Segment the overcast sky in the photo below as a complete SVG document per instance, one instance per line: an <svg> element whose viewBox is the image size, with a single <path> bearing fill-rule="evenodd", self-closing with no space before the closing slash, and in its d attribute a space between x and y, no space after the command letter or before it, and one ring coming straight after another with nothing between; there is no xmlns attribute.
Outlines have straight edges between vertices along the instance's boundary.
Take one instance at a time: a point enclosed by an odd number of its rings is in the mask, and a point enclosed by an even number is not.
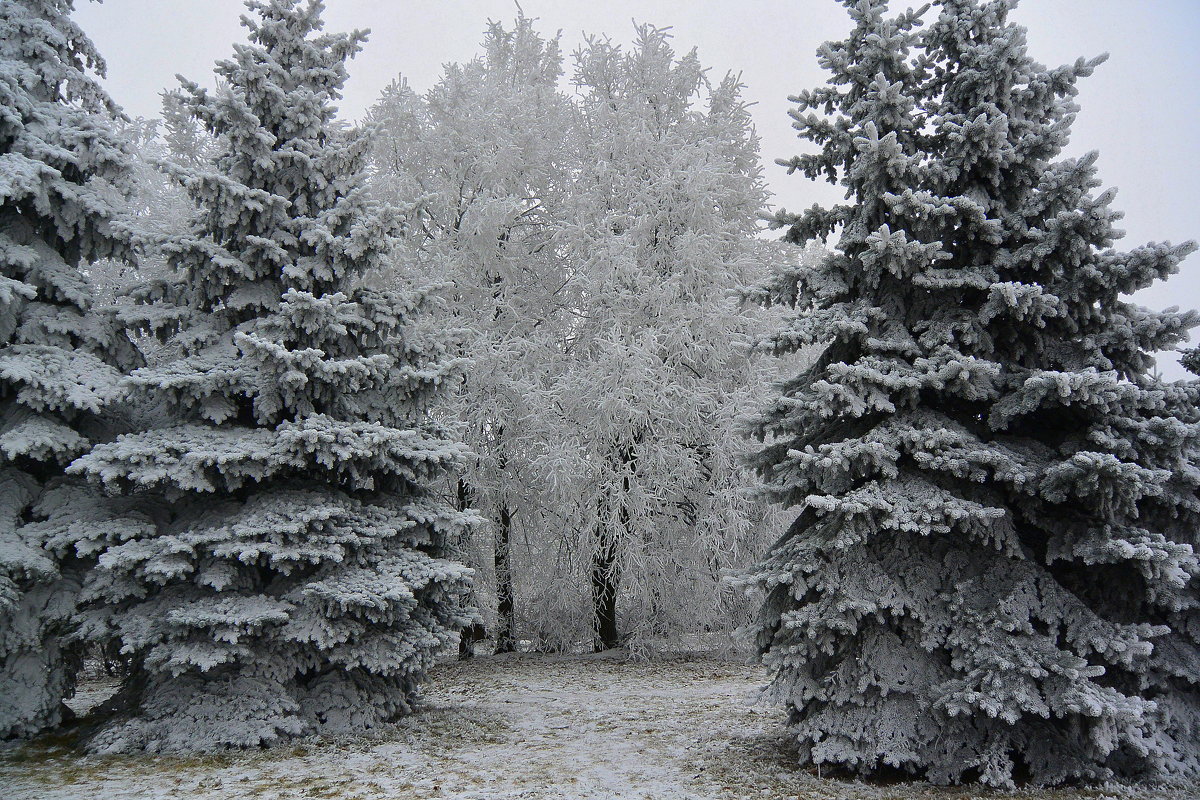
<svg viewBox="0 0 1200 800"><path fill-rule="evenodd" d="M1032 55L1053 66L1107 51L1111 58L1080 86L1081 111L1073 133L1071 154L1100 150L1100 179L1120 190L1114 207L1124 212L1125 246L1164 240L1180 242L1200 235L1200 0L1025 0L1012 17L1028 28ZM679 53L694 47L715 76L740 71L761 139L767 177L777 205L796 210L837 197L830 190L771 164L798 151L788 115L787 96L825 81L814 54L821 41L843 37L850 27L843 8L833 0L744 0L738 2L683 0L594 1L523 0L521 6L547 36L562 30L564 52L571 53L587 34L605 34L619 42L631 41L634 20L672 28ZM230 56L232 42L245 40L238 18L245 10L240 0L107 0L101 4L78 0L76 17L108 62L107 89L131 116L158 116L160 91L177 86L174 74L210 85L213 61ZM352 64L341 113L348 119L359 119L389 81L401 74L420 92L436 82L443 63L469 60L476 54L487 20L511 21L517 10L512 0L327 0L326 26L331 32L369 27L372 36ZM1200 253L1186 260L1177 276L1138 295L1138 301L1150 307L1200 307ZM1174 362L1162 359L1165 376L1186 375Z"/></svg>

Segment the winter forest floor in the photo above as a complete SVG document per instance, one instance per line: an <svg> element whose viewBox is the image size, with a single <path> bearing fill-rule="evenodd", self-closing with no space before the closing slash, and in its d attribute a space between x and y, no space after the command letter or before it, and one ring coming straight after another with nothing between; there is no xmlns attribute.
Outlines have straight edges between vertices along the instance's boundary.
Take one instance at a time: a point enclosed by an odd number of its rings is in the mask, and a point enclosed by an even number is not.
<svg viewBox="0 0 1200 800"><path fill-rule="evenodd" d="M199 800L322 798L334 800L385 800L545 798L649 798L656 800L759 798L800 798L804 800L958 800L1012 797L1054 799L1107 796L1103 791L1006 794L913 785L872 785L821 779L793 766L780 710L750 703L766 676L760 668L711 657L674 657L639 663L614 654L594 656L509 655L446 663L434 670L422 710L374 737L310 739L268 750L197 757L84 757L51 739L24 745L0 744L0 785L4 800L137 800L185 798ZM1107 797L1181 799L1197 797L1190 792L1125 792L1109 788ZM84 707L103 698L112 686L86 685L74 704Z"/></svg>

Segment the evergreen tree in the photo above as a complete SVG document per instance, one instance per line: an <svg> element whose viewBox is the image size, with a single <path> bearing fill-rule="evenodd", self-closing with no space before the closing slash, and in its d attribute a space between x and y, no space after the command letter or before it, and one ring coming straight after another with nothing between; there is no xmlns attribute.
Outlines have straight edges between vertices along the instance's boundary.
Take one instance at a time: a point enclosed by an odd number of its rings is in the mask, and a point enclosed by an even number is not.
<svg viewBox="0 0 1200 800"><path fill-rule="evenodd" d="M14 0L0 4L0 504L0 736L28 735L62 720L62 700L73 690L74 670L63 634L69 630L79 578L74 553L49 548L41 521L63 498L63 467L106 433L99 413L115 395L120 374L109 361L128 367L133 351L103 318L92 313L92 290L83 268L94 259L127 257L128 241L112 224L127 184L131 160L111 125L120 112L93 79L104 72L104 63L84 33L70 20L71 0Z"/></svg>
<svg viewBox="0 0 1200 800"><path fill-rule="evenodd" d="M349 59L366 34L323 34L320 0L247 2L257 18L242 17L251 41L215 67L221 82L215 94L184 81L183 101L217 140L210 168L174 168L198 209L189 233L164 246L175 275L140 286L123 316L130 326L160 333L168 346L152 366L137 370L127 379L130 389L165 405L169 419L95 448L71 468L118 495L111 502L63 514L59 535L97 560L82 591L84 634L100 641L116 638L137 667L122 691L128 711L109 720L89 741L94 751L167 751L262 745L304 732L357 731L403 714L436 652L455 640L455 629L471 618L461 602L468 590L470 571L441 557L442 544L470 518L432 499L425 487L466 453L431 420L427 406L458 363L408 337L405 330L421 298L373 288L365 276L381 268L392 243L392 223L363 193L366 140L333 119Z"/></svg>
<svg viewBox="0 0 1200 800"><path fill-rule="evenodd" d="M975 780L994 785L1147 775L1195 778L1200 770L1200 632L1195 553L1200 517L1195 388L1155 379L1152 353L1175 345L1198 320L1193 313L1148 311L1120 298L1168 275L1193 247L1153 244L1118 253L1111 191L1096 194L1096 155L1061 159L1075 111L1075 86L1102 58L1048 70L1027 55L1024 30L1006 20L1012 1L942 0L928 29L920 31L920 11L888 17L885 1L843 0L856 26L848 40L826 44L818 54L830 84L796 96L795 128L819 150L789 162L792 169L845 186L848 203L777 218L794 244L840 231L836 251L771 280L761 297L795 310L767 345L782 355L813 341L827 346L813 367L780 384L781 394L752 424L764 445L754 460L771 496L800 514L746 582L768 592L757 628L759 646L807 763L834 763L861 775L892 768L940 782Z"/></svg>

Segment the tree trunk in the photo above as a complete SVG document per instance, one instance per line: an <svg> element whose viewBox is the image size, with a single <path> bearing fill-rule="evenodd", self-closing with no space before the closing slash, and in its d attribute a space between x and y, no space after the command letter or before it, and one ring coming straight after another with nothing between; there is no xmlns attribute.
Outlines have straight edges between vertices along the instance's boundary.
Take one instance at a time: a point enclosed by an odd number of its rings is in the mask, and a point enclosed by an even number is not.
<svg viewBox="0 0 1200 800"><path fill-rule="evenodd" d="M482 622L475 622L460 632L460 640L458 654L459 660L467 660L474 656L474 644L487 638L486 630ZM457 494L456 503L458 511L464 511L470 508L473 492L466 482L460 478L457 485ZM472 606L477 606L474 588L472 588L469 601ZM464 542L458 542L460 550L465 551Z"/></svg>
<svg viewBox="0 0 1200 800"><path fill-rule="evenodd" d="M497 587L497 620L496 653L512 652L515 648L514 625L515 610L511 563L511 514L506 502L500 504L495 534L494 558Z"/></svg>
<svg viewBox="0 0 1200 800"><path fill-rule="evenodd" d="M620 643L617 622L617 596L619 585L619 569L616 542L602 524L597 526L597 545L593 553L591 573L591 583L595 628L594 651L597 652L618 647Z"/></svg>
<svg viewBox="0 0 1200 800"><path fill-rule="evenodd" d="M621 643L617 615L617 604L620 581L619 532L607 530L604 521L604 501L602 498L599 521L596 531L596 543L592 556L591 581L593 609L595 624L594 653L619 647ZM636 460L633 443L622 447L618 453L621 469L621 491L617 513L618 528L628 536L632 537L631 518L627 504Z"/></svg>

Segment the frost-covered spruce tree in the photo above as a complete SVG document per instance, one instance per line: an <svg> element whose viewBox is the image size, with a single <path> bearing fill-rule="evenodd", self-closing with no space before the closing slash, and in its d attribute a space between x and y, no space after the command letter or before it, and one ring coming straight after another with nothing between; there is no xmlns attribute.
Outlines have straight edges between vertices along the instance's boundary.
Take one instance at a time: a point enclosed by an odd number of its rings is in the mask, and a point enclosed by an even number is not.
<svg viewBox="0 0 1200 800"><path fill-rule="evenodd" d="M391 226L362 192L365 139L334 122L334 103L346 78L345 61L357 51L366 34L322 34L321 2L248 2L255 16L242 18L251 39L215 67L222 84L215 94L185 82L185 102L218 140L210 170L179 168L176 173L198 207L191 232L166 246L175 275L134 292L142 302L124 311L129 324L162 332L175 356L132 373L128 385L167 406L171 420L97 447L71 468L120 496L82 523L64 519L63 533L98 560L83 590L83 633L100 640L115 638L138 666L125 687L129 711L107 722L89 741L93 751L170 751L265 745L295 734L360 730L403 714L433 657L469 618L460 602L469 585L469 570L438 556L442 541L469 518L431 499L424 487L465 452L428 419L427 406L455 361L418 348L404 333L417 299L369 287L363 274L380 267L390 247Z"/></svg>
<svg viewBox="0 0 1200 800"><path fill-rule="evenodd" d="M828 86L798 95L795 127L819 150L791 161L792 169L844 185L847 203L777 218L795 244L840 231L836 251L770 281L761 298L796 310L767 344L782 355L813 341L827 344L813 367L781 384L781 395L754 421L753 432L765 442L755 462L771 496L799 514L748 581L768 592L756 632L775 696L786 703L803 760L867 774L891 768L939 782L1044 783L1143 775L1196 777L1200 763L1200 617L1197 613L1197 417L1185 384L1165 384L1152 377L1153 352L1175 345L1197 320L1193 313L1152 312L1120 298L1172 273L1192 247L1154 244L1118 253L1111 192L1096 193L1096 156L1060 158L1075 112L1075 86L1101 59L1049 70L1028 57L1023 29L1006 21L1013 1L946 0L935 4L936 21L921 31L919 11L888 18L885 2L844 0L856 27L848 40L826 44L818 55L831 76Z"/></svg>
<svg viewBox="0 0 1200 800"><path fill-rule="evenodd" d="M110 124L119 112L92 77L103 73L104 63L82 31L70 20L70 0L14 0L0 4L0 505L0 737L28 735L62 720L62 699L73 690L73 672L62 636L69 628L79 580L71 554L49 550L39 521L55 503L64 467L104 433L98 413L113 396L121 374L108 362L133 351L115 340L112 327L91 312L92 289L82 268L95 259L127 256L129 242L112 225L129 172L130 158Z"/></svg>

